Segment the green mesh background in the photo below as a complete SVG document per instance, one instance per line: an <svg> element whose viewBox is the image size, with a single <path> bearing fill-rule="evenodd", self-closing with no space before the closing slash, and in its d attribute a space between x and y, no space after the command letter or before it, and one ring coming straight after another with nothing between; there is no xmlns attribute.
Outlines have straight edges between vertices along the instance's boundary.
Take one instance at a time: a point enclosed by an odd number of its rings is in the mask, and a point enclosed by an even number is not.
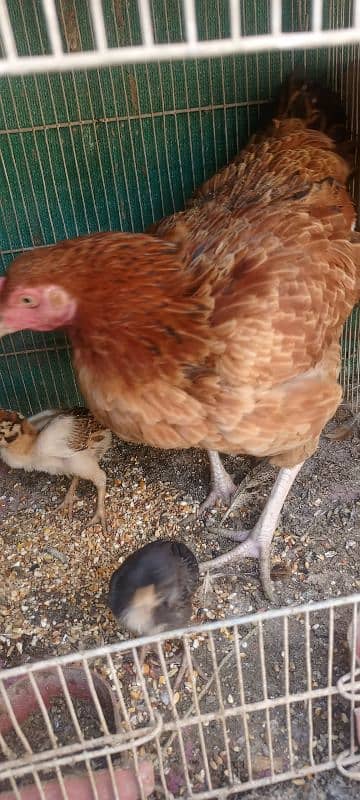
<svg viewBox="0 0 360 800"><path fill-rule="evenodd" d="M193 188L229 160L258 125L259 119L266 111L283 78L299 62L314 76L324 76L343 93L355 133L358 129L359 105L359 47L328 50L263 54L160 64L106 68L84 72L21 77L0 80L0 229L1 271L21 251L96 230L141 230L153 220L182 207ZM0 405L27 413L49 406L77 403L80 399L71 365L68 343L62 334L37 335L27 332L0 341ZM20 54L42 54L49 49L40 3L36 0L7 0ZM110 46L140 43L140 28L136 0L103 0ZM93 47L92 31L85 0L59 0L58 6L65 48L73 51ZM351 401L357 406L359 377L358 317L355 311L345 330L343 381ZM196 7L201 38L215 38L229 35L228 3L221 0L197 0ZM153 0L152 9L156 42L182 39L181 3L176 0ZM242 29L245 34L269 32L268 0L241 2ZM307 30L310 3L283 1L283 25L286 30ZM351 2L325 2L324 18L333 28L350 24Z"/></svg>

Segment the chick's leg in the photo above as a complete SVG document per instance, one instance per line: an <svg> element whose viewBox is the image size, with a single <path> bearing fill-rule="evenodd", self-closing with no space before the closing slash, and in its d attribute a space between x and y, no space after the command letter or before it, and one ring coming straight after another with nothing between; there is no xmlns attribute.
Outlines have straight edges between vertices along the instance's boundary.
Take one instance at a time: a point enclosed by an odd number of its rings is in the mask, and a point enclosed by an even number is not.
<svg viewBox="0 0 360 800"><path fill-rule="evenodd" d="M100 467L96 460L88 455L87 453L83 453L82 457L77 459L76 465L79 477L83 479L91 481L95 486L97 490L97 503L96 510L94 515L86 527L90 527L100 522L105 533L106 531L105 498L106 486L106 474Z"/></svg>
<svg viewBox="0 0 360 800"><path fill-rule="evenodd" d="M236 548L210 561L200 564L200 572L204 573L216 567L221 567L233 560L247 557L258 558L260 563L260 574L263 591L270 601L273 595L270 574L271 565L270 560L271 543L284 502L302 466L302 463L290 468L281 468L264 509L252 531L246 532L214 528L232 539L242 542Z"/></svg>
<svg viewBox="0 0 360 800"><path fill-rule="evenodd" d="M211 482L211 487L210 492L205 500L199 507L199 515L203 514L205 510L213 506L218 499L223 500L226 504L230 503L232 497L236 491L236 486L227 472L217 451L207 450L210 462Z"/></svg>
<svg viewBox="0 0 360 800"><path fill-rule="evenodd" d="M97 465L96 472L95 469L93 475L91 478L97 489L97 507L94 515L90 521L89 526L95 525L100 522L105 533L107 530L106 522L105 503L106 481L106 473Z"/></svg>
<svg viewBox="0 0 360 800"><path fill-rule="evenodd" d="M67 492L63 501L57 506L57 510L67 512L70 523L72 520L72 516L74 500L76 499L76 491L79 481L79 477L74 477L71 482L70 486Z"/></svg>

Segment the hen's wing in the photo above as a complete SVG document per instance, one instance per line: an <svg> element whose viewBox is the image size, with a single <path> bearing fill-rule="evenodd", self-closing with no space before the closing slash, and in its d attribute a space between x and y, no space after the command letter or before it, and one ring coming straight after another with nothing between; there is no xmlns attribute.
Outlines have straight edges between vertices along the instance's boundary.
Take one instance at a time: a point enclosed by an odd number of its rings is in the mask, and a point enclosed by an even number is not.
<svg viewBox="0 0 360 800"><path fill-rule="evenodd" d="M197 377L195 368L192 393L208 411L208 436L201 442L202 446L234 453L243 452L261 456L274 456L294 450L294 459L301 460L296 448L301 447L304 458L314 449L322 427L334 412L340 400L341 392L337 382L339 363L339 339L342 325L358 296L356 279L359 263L359 247L352 244L351 226L354 214L352 204L344 187L330 178L296 191L293 196L278 197L276 201L262 197L260 202L247 203L235 187L222 204L206 201L181 214L181 223L187 225L194 242L219 235L217 246L200 255L200 261L211 276L215 306L210 322L211 335L222 349L218 357L210 356ZM189 267L196 269L196 258ZM171 223L176 225L178 215Z"/></svg>

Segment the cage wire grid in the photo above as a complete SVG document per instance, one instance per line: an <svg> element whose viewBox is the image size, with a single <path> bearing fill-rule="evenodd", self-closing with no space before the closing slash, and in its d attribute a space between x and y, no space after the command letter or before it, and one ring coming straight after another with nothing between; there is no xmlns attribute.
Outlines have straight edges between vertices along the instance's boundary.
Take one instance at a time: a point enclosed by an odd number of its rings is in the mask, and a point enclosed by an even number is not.
<svg viewBox="0 0 360 800"><path fill-rule="evenodd" d="M359 136L359 79L360 1L326 2L300 0L247 2L160 0L85 2L81 0L40 1L0 0L0 35L2 46L0 65L0 184L2 188L0 215L1 270L21 251L98 230L142 230L153 221L182 207L194 188L234 156L266 114L283 78L299 63L312 75L325 77L343 95L354 137ZM27 332L3 339L0 345L0 405L33 414L44 407L81 403L72 368L68 342L59 332L46 335ZM358 347L359 321L356 310L344 328L342 378L346 398L356 410L359 406L360 369ZM353 187L354 197L359 209L358 165ZM162 63L164 53L178 60ZM96 59L85 63L84 56Z"/></svg>
<svg viewBox="0 0 360 800"><path fill-rule="evenodd" d="M0 789L11 790L16 800L30 799L31 784L36 786L40 797L45 799L54 781L58 787L57 797L72 800L71 782L73 771L92 789L87 796L101 799L99 777L106 768L113 795L117 800L122 796L119 787L119 770L127 768L140 778L145 775L145 766L152 766L158 790L167 798L184 796L198 800L229 797L257 787L319 774L335 767L352 779L360 781L360 759L357 747L355 710L359 709L360 671L354 648L347 650L346 631L349 625L349 645L359 631L360 594L292 608L273 610L131 641L127 641L0 672L0 745L6 759L0 762ZM186 690L180 701L173 687L172 659L163 647L169 636L182 640L188 667ZM157 654L164 689L159 703L150 675L142 674L138 650L144 643L152 646ZM86 730L77 703L81 695L96 716L96 729ZM59 704L54 712L52 702L63 703L61 715L67 715L68 742L62 741L58 718ZM195 648L208 677L204 685L200 682L192 659ZM254 669L259 679L255 692L248 679ZM25 727L31 711L34 728ZM141 798L148 795L146 785L140 790Z"/></svg>

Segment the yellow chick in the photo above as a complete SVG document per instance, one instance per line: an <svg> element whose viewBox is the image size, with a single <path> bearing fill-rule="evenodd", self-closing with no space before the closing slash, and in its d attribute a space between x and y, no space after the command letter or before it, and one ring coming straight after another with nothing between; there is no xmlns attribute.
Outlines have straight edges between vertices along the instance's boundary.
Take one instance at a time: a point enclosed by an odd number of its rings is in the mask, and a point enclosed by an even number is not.
<svg viewBox="0 0 360 800"><path fill-rule="evenodd" d="M0 458L10 467L23 469L27 471L42 471L51 474L73 475L70 487L60 507L66 511L71 522L73 506L76 495L76 490L80 479L90 480L97 488L97 505L95 514L89 524L94 525L99 521L106 532L105 498L106 484L106 475L99 465L100 460L111 446L112 438L111 432L98 422L86 408L78 407L71 409L52 409L44 411L27 419L17 412L0 410Z"/></svg>

